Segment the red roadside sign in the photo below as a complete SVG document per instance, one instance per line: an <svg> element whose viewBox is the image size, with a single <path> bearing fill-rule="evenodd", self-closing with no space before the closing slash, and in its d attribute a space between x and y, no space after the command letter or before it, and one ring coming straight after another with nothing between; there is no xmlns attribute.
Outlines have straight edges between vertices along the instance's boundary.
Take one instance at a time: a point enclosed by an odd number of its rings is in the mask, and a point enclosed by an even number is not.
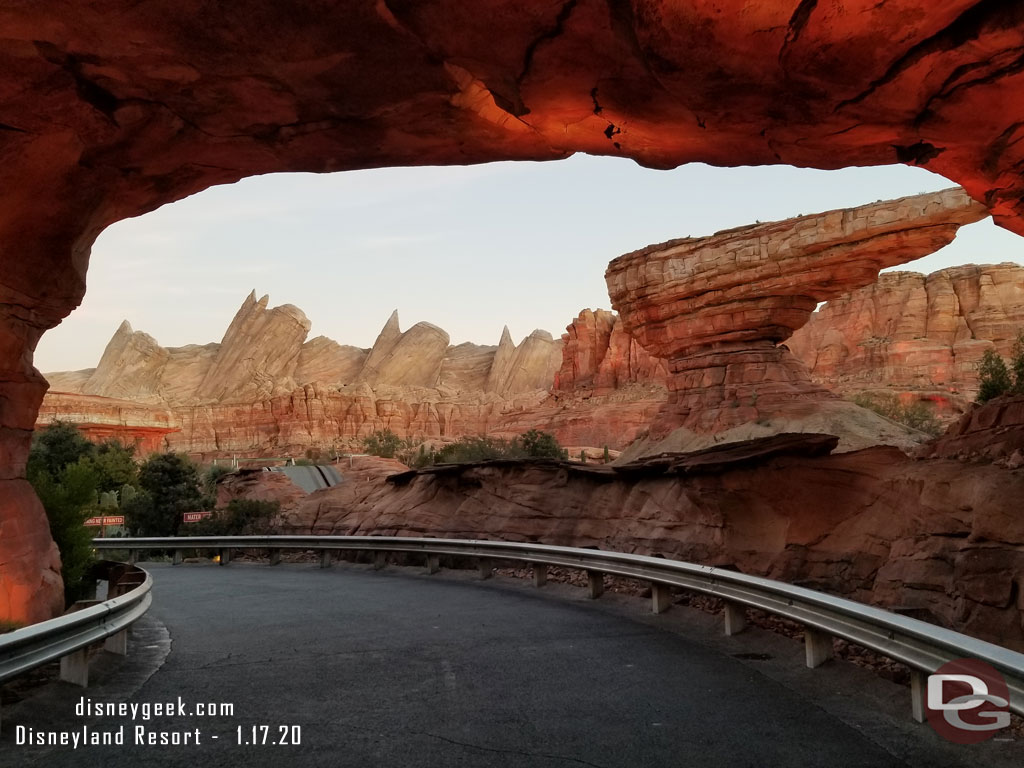
<svg viewBox="0 0 1024 768"><path fill-rule="evenodd" d="M212 511L205 511L203 512L188 512L183 514L183 523L198 522L204 518L212 516Z"/></svg>
<svg viewBox="0 0 1024 768"><path fill-rule="evenodd" d="M101 517L95 517L87 519L83 524L86 526L100 526L123 525L125 520L124 516L103 516Z"/></svg>

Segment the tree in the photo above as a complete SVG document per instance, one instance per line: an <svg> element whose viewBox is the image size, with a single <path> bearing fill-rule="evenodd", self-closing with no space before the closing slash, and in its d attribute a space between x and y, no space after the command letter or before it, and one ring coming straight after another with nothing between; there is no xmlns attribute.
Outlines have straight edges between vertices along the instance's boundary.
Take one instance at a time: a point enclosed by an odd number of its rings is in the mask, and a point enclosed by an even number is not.
<svg viewBox="0 0 1024 768"><path fill-rule="evenodd" d="M157 536L176 536L181 525L183 513L203 510L204 499L196 466L183 455L172 453L152 455L141 467L139 473L139 484L143 491L127 504L124 510L127 526L134 535Z"/></svg>
<svg viewBox="0 0 1024 768"><path fill-rule="evenodd" d="M1012 372L1014 380L1012 390L1014 394L1024 394L1024 331L1020 331L1012 347L1010 368Z"/></svg>
<svg viewBox="0 0 1024 768"><path fill-rule="evenodd" d="M125 485L138 485L138 467L134 458L135 446L125 446L118 441L112 440L95 446L95 451L84 459L94 468L98 481L98 488L100 492L120 491Z"/></svg>
<svg viewBox="0 0 1024 768"><path fill-rule="evenodd" d="M33 435L27 473L43 471L55 480L66 467L77 462L84 457L91 456L95 453L96 447L84 437L72 423L56 421Z"/></svg>
<svg viewBox="0 0 1024 768"><path fill-rule="evenodd" d="M982 403L1009 392L1014 386L1004 359L991 348L986 350L979 365L979 391L976 402Z"/></svg>
<svg viewBox="0 0 1024 768"><path fill-rule="evenodd" d="M86 585L84 580L93 561L92 540L95 531L82 524L97 511L96 505L97 479L91 467L85 461L81 460L60 469L55 478L44 471L34 471L29 478L47 514L51 534L60 552L66 604L70 604L83 597Z"/></svg>

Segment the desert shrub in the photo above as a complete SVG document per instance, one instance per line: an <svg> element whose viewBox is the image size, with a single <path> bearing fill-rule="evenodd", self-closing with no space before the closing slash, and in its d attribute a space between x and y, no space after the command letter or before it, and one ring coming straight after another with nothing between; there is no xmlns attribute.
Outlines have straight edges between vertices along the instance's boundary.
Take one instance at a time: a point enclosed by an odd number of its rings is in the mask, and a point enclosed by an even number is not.
<svg viewBox="0 0 1024 768"><path fill-rule="evenodd" d="M390 429L376 431L370 435L363 439L363 446L366 453L385 458L395 458L399 451L405 447L405 442L400 438Z"/></svg>
<svg viewBox="0 0 1024 768"><path fill-rule="evenodd" d="M182 529L185 534L195 536L208 535L221 536L244 535L261 535L270 533L271 519L280 512L280 502L245 499L232 499L225 508L214 511L213 515L195 523L190 523Z"/></svg>
<svg viewBox="0 0 1024 768"><path fill-rule="evenodd" d="M225 476L231 473L233 470L226 466L218 464L212 464L203 474L202 480L204 492L211 497L216 495L218 481Z"/></svg>
<svg viewBox="0 0 1024 768"><path fill-rule="evenodd" d="M942 433L942 425L935 417L930 407L922 402L918 401L905 406L895 394L887 393L861 393L852 399L857 405L866 408L894 421L934 436Z"/></svg>
<svg viewBox="0 0 1024 768"><path fill-rule="evenodd" d="M509 441L504 439L475 436L466 436L434 452L434 460L430 463L467 463L497 459L514 458L523 458L527 455L517 441Z"/></svg>
<svg viewBox="0 0 1024 768"><path fill-rule="evenodd" d="M519 436L518 442L527 456L539 458L548 458L559 459L563 458L563 451L554 435L550 433L532 429Z"/></svg>
<svg viewBox="0 0 1024 768"><path fill-rule="evenodd" d="M552 434L535 430L530 430L511 440L478 436L466 436L435 451L427 451L423 445L405 464L418 468L438 463L468 463L498 459L542 458L567 459L567 452L558 443Z"/></svg>

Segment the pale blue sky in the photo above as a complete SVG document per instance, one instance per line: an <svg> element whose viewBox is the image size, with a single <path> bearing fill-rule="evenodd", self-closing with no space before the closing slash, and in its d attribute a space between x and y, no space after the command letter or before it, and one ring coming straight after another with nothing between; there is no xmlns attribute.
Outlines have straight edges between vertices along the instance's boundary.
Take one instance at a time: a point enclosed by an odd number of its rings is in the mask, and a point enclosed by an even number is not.
<svg viewBox="0 0 1024 768"><path fill-rule="evenodd" d="M249 290L270 294L271 304L295 303L313 322L310 337L323 334L347 345L370 346L393 308L399 309L403 330L423 319L447 329L453 342L496 344L506 323L517 342L537 327L558 336L581 308L610 307L603 276L608 261L622 253L675 237L707 235L721 229L946 188L951 182L926 170L901 166L820 171L781 166L725 169L693 164L671 171L647 170L625 160L579 155L561 162L387 169L322 175L282 174L251 178L232 185L213 188L139 218L120 222L103 233L94 246L85 301L63 324L42 338L35 359L43 372L93 367L122 319L168 346L218 341ZM962 263L1024 262L1024 240L985 221L965 228L952 246L903 268L926 272Z"/></svg>

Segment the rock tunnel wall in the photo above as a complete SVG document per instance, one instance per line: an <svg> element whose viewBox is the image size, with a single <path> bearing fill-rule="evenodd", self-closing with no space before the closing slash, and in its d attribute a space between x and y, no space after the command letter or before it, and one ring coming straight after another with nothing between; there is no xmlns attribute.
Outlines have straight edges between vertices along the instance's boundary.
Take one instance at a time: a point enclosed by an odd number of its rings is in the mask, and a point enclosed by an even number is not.
<svg viewBox="0 0 1024 768"><path fill-rule="evenodd" d="M275 170L323 172L386 166L463 164L499 160L551 160L579 151L627 157L657 169L698 161L724 166L784 163L820 168L901 163L923 165L963 185L1004 226L1024 234L1024 98L1024 5L993 0L850 0L840 3L727 0L567 0L559 4L517 0L362 0L292 4L255 0L244 8L195 0L64 2L0 8L0 190L0 475L0 615L19 620L39 619L55 610L60 592L45 522L22 478L31 427L45 386L31 364L37 339L80 304L91 244L103 227L212 186Z"/></svg>

